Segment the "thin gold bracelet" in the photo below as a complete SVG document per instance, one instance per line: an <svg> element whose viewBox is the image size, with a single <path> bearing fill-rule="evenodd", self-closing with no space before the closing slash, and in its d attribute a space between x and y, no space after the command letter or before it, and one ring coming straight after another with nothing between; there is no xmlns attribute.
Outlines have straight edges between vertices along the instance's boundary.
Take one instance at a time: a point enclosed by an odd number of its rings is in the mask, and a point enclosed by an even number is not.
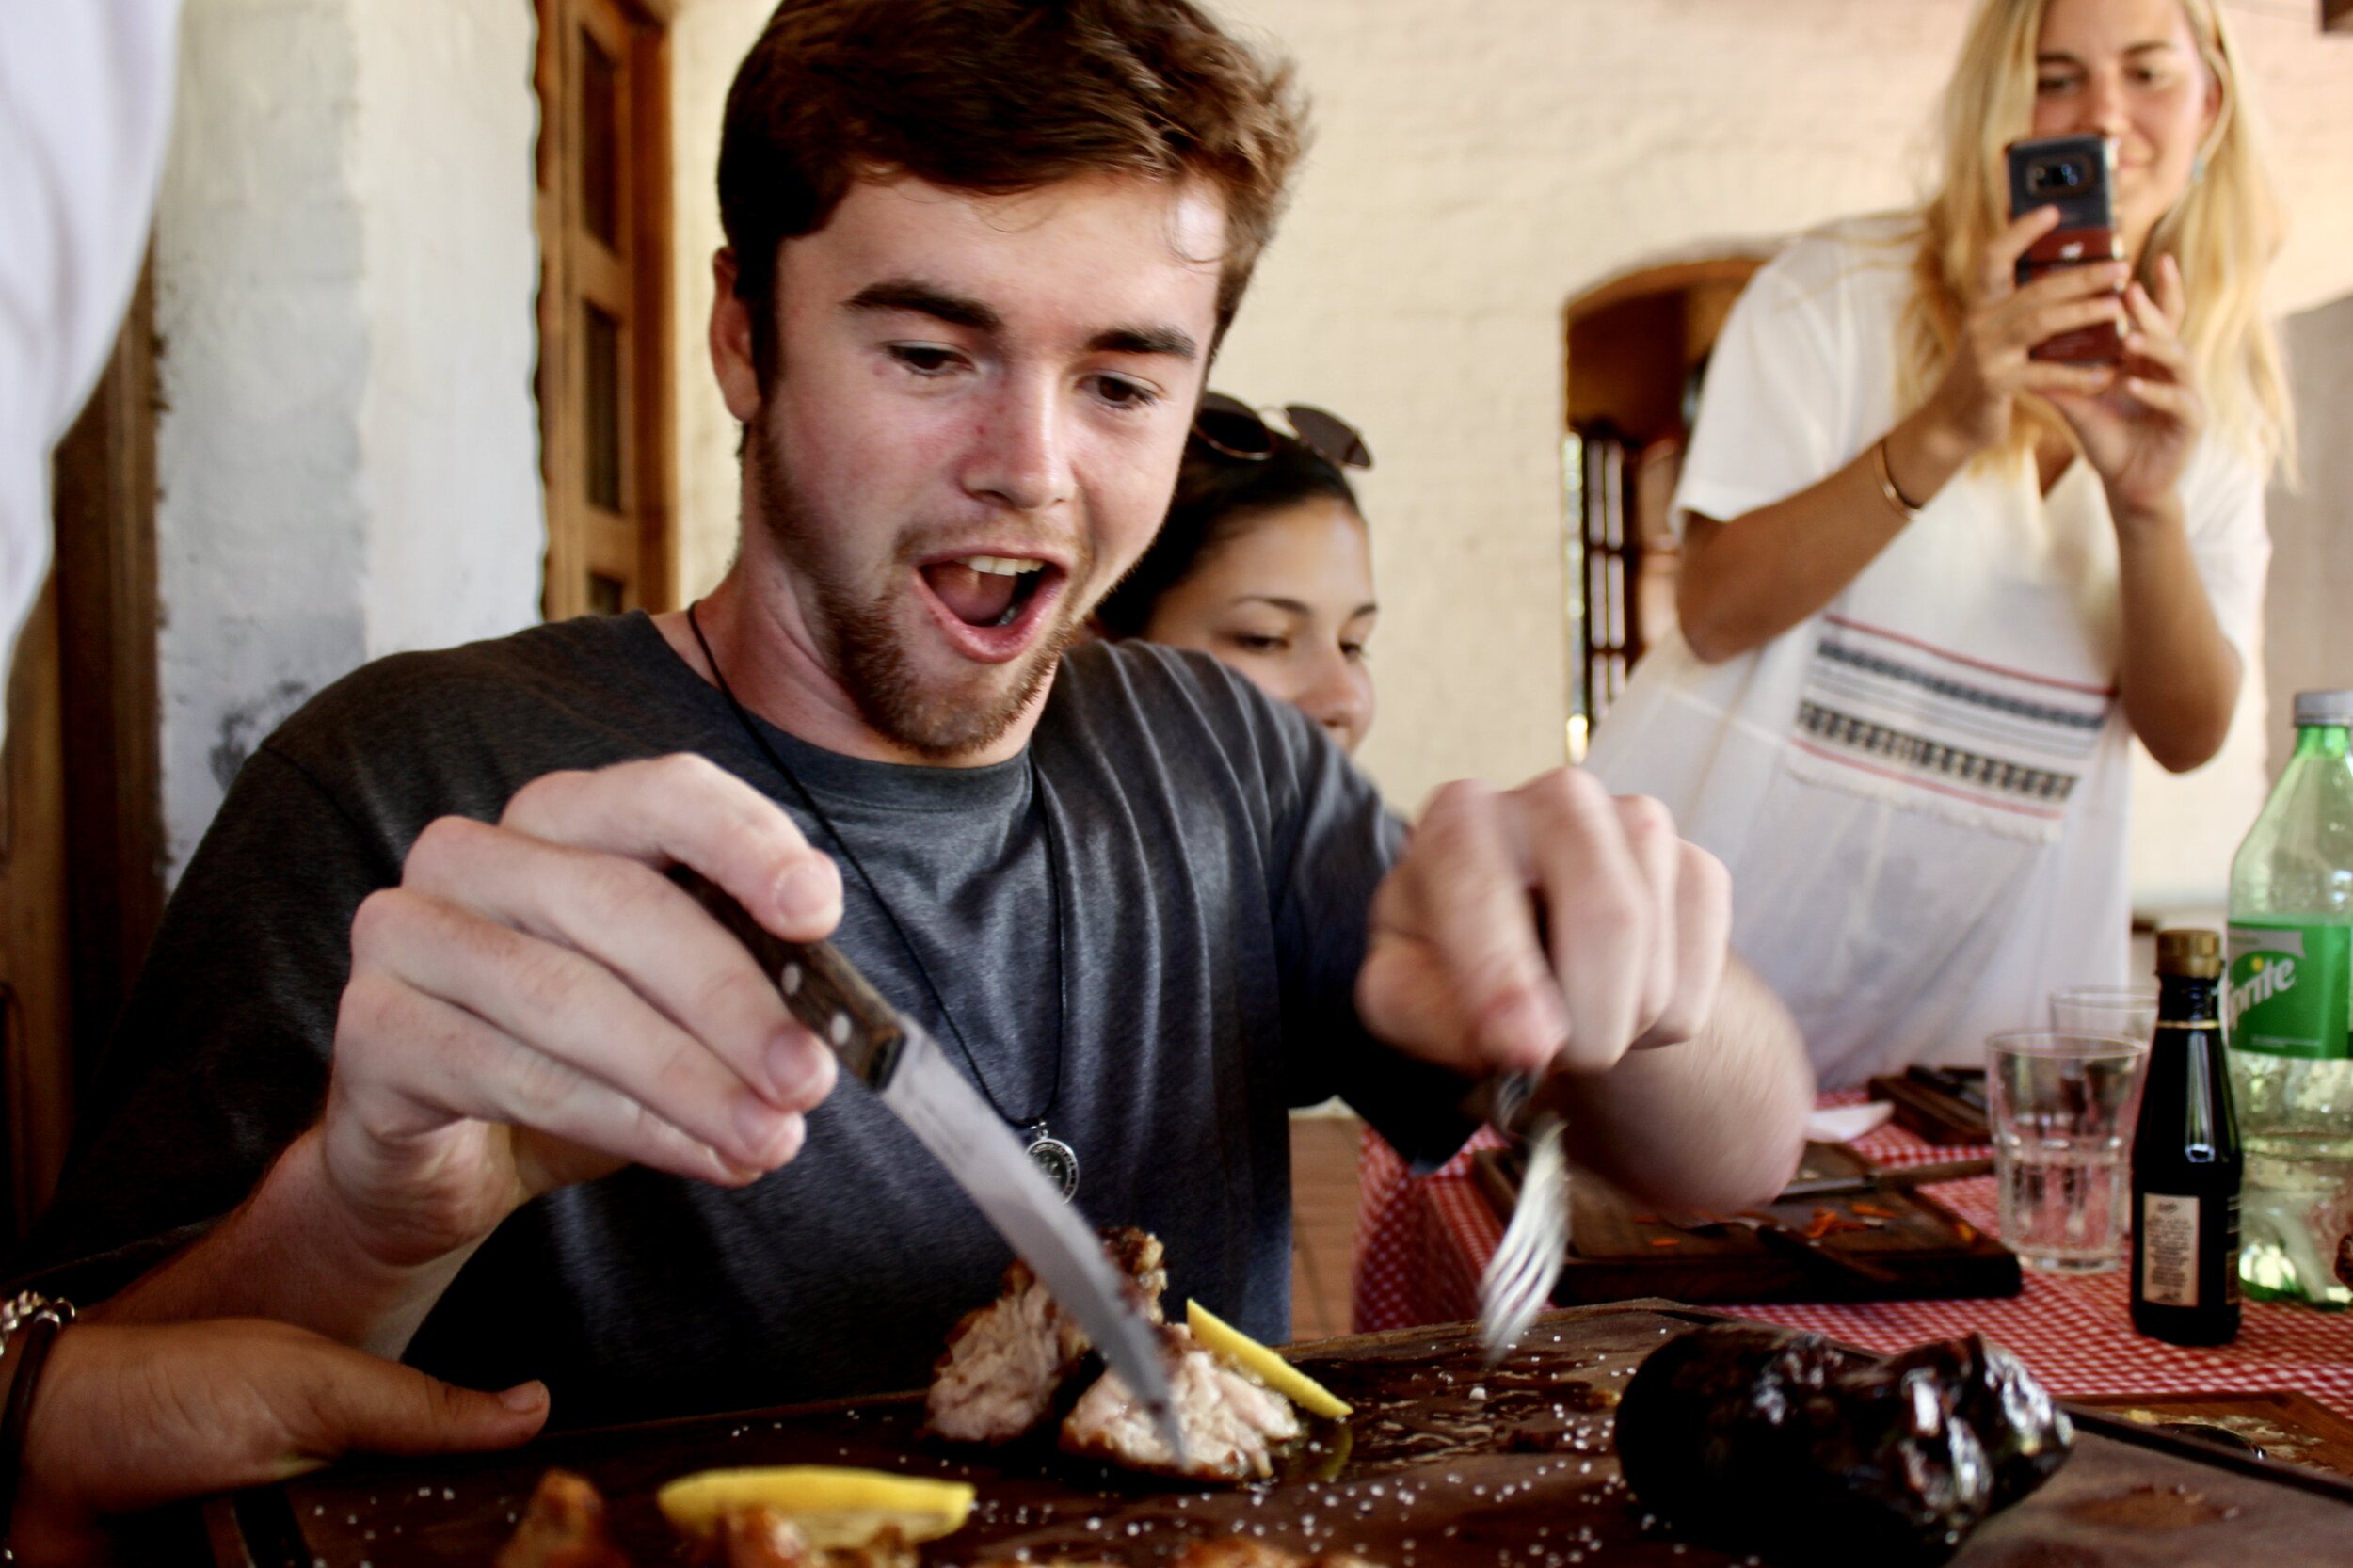
<svg viewBox="0 0 2353 1568"><path fill-rule="evenodd" d="M1880 489L1891 508L1908 522L1917 518L1922 508L1905 498L1893 480L1886 452L1889 437L1883 436L1872 450L1874 470Z"/></svg>

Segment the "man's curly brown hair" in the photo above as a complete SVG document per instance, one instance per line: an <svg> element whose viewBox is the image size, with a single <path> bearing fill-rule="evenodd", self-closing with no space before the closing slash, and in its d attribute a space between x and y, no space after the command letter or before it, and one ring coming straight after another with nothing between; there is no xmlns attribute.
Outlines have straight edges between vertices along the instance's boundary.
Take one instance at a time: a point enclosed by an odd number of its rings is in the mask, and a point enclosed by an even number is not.
<svg viewBox="0 0 2353 1568"><path fill-rule="evenodd" d="M1185 0L784 0L740 67L728 97L718 168L721 219L737 265L733 293L750 308L761 386L775 374L774 288L781 242L820 230L857 179L905 173L943 187L989 194L1019 193L1084 174L1201 179L1224 197L1227 246L1221 261L1218 331L1229 324L1285 200L1287 182L1305 142L1305 113L1289 62L1262 60Z"/></svg>

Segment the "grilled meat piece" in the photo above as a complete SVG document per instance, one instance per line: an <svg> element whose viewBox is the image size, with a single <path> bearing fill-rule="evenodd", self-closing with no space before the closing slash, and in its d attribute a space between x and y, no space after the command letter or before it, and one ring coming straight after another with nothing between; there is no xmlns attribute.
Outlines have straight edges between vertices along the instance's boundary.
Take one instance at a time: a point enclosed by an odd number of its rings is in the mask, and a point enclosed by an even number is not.
<svg viewBox="0 0 2353 1568"><path fill-rule="evenodd" d="M1016 1259L1008 1269L998 1299L966 1315L952 1329L927 1395L927 1423L934 1432L955 1441L1003 1444L1044 1423L1067 1384L1080 1372L1092 1345L1076 1321L1065 1315L1027 1264ZM1106 1248L1132 1286L1149 1321L1161 1322L1160 1297L1168 1285L1163 1253L1158 1238L1132 1226L1106 1231Z"/></svg>
<svg viewBox="0 0 2353 1568"><path fill-rule="evenodd" d="M1106 1227L1102 1234L1106 1248L1123 1273L1137 1285L1147 1319L1156 1324L1162 1321L1161 1300L1168 1288L1164 1248L1158 1236L1135 1226Z"/></svg>
<svg viewBox="0 0 2353 1568"><path fill-rule="evenodd" d="M670 1559L704 1568L919 1568L920 1555L896 1527L885 1527L872 1539L856 1547L815 1548L793 1520L769 1508L756 1507L728 1512L718 1528L682 1544L683 1556ZM610 1538L605 1500L586 1478L558 1469L545 1472L514 1534L496 1557L493 1568L633 1568L632 1561Z"/></svg>
<svg viewBox="0 0 2353 1568"><path fill-rule="evenodd" d="M580 1475L552 1468L543 1475L515 1532L495 1559L495 1568L631 1568L631 1564L609 1536L604 1500L590 1482Z"/></svg>
<svg viewBox="0 0 2353 1568"><path fill-rule="evenodd" d="M1349 1554L1335 1552L1307 1557L1254 1538L1222 1537L1194 1543L1169 1562L1168 1568L1378 1568L1368 1560ZM984 1564L983 1568L1126 1568L1109 1560L1059 1559L1044 1563L1001 1560Z"/></svg>
<svg viewBox="0 0 2353 1568"><path fill-rule="evenodd" d="M886 1528L861 1546L821 1549L811 1546L802 1529L788 1517L767 1508L746 1508L728 1512L719 1528L702 1540L696 1561L710 1568L918 1568L920 1555L896 1528Z"/></svg>
<svg viewBox="0 0 2353 1568"><path fill-rule="evenodd" d="M1186 1329L1170 1324L1160 1330L1177 1418L1184 1436L1188 1463L1181 1466L1161 1438L1146 1408L1116 1375L1108 1371L1081 1397L1061 1427L1061 1446L1066 1452L1106 1460L1129 1469L1189 1479L1240 1482L1272 1475L1271 1447L1300 1435L1301 1425L1289 1400L1196 1346Z"/></svg>
<svg viewBox="0 0 2353 1568"><path fill-rule="evenodd" d="M1616 1416L1616 1443L1625 1477L1641 1505L1687 1536L1737 1552L1760 1552L1791 1561L1859 1561L1896 1565L1942 1563L1983 1517L2032 1491L2062 1464L2073 1439L2070 1425L2015 1357L1977 1337L1923 1347L1884 1362L1844 1351L1818 1336L1760 1325L1721 1324L1694 1329L1651 1353L1625 1389Z"/></svg>
<svg viewBox="0 0 2353 1568"><path fill-rule="evenodd" d="M1016 1260L1008 1270L1000 1298L967 1314L952 1329L927 1394L926 1416L929 1429L952 1440L1001 1444L1018 1437L1045 1420L1063 1384L1077 1373L1091 1347L1077 1321L1067 1317L1026 1264Z"/></svg>
<svg viewBox="0 0 2353 1568"><path fill-rule="evenodd" d="M789 1519L767 1507L733 1510L725 1515L718 1528L703 1541L702 1560L718 1568L814 1568L816 1556L803 1533Z"/></svg>
<svg viewBox="0 0 2353 1568"><path fill-rule="evenodd" d="M1346 1553L1332 1552L1307 1558L1258 1540L1226 1537L1194 1544L1176 1559L1171 1568L1375 1568L1367 1560Z"/></svg>

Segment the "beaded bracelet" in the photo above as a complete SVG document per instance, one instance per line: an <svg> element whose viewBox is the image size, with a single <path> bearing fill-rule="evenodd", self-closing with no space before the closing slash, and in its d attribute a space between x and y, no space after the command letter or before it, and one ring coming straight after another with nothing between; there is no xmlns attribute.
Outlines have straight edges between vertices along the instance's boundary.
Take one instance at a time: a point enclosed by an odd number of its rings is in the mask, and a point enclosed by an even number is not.
<svg viewBox="0 0 2353 1568"><path fill-rule="evenodd" d="M72 1303L26 1289L0 1304L0 1363L12 1354L18 1362L0 1417L0 1564L16 1561L9 1541L29 1415L40 1371L58 1333L74 1319Z"/></svg>

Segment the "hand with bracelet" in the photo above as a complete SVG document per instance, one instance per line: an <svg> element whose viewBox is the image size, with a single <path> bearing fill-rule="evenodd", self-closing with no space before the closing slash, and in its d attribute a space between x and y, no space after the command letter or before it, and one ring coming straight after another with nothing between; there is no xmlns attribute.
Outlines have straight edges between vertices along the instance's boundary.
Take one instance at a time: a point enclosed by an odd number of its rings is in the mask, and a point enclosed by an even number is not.
<svg viewBox="0 0 2353 1568"><path fill-rule="evenodd" d="M2021 397L2040 396L2063 408L2089 408L2114 392L2117 369L2034 359L2032 349L2055 336L2107 320L2128 328L2123 289L2131 270L2123 261L2056 269L2020 289L2012 280L2018 258L2057 221L2047 207L2024 215L1988 242L1979 260L1977 285L1942 373L1921 404L1842 468L1807 490L1737 520L1735 527L1697 514L1687 519L1687 562L1677 590L1684 634L1701 655L1714 663L1747 651L1794 628L1831 604L1963 469L2009 440ZM2058 446L2036 456L2056 470L2068 460L2063 440L2054 429L2047 438ZM2101 448L2114 461L2129 461L2130 432Z"/></svg>
<svg viewBox="0 0 2353 1568"><path fill-rule="evenodd" d="M534 1382L496 1394L462 1389L286 1324L258 1320L216 1320L161 1327L72 1322L72 1307L26 1293L0 1310L0 1323L13 1323L0 1355L0 1535L9 1562L88 1565L120 1560L120 1518L186 1498L283 1480L353 1450L410 1456L510 1448L535 1435L548 1415L547 1390Z"/></svg>

